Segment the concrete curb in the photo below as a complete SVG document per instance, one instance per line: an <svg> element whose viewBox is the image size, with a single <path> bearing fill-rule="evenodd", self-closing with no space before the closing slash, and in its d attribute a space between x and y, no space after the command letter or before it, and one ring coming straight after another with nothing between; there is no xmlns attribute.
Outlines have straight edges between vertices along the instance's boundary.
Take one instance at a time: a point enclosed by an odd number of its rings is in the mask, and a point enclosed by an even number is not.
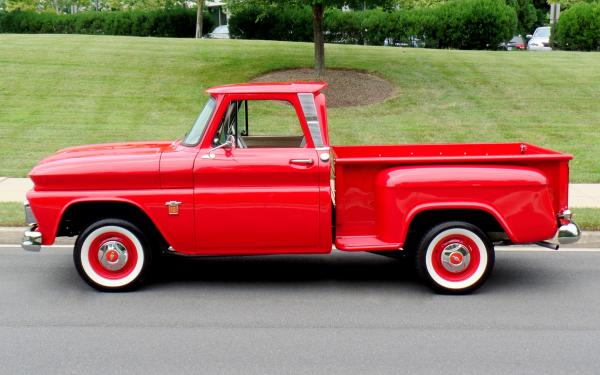
<svg viewBox="0 0 600 375"><path fill-rule="evenodd" d="M23 232L28 228L25 227L0 227L0 244L9 245L20 245ZM571 245L562 245L561 248L600 248L600 231L584 231L581 239L578 243ZM57 245L73 245L76 239L74 238L58 238L56 242Z"/></svg>
<svg viewBox="0 0 600 375"><path fill-rule="evenodd" d="M20 246L22 239L23 232L29 228L26 227L0 227L0 244L7 245L16 245ZM69 238L58 238L55 244L60 245L71 245L75 243L75 238Z"/></svg>

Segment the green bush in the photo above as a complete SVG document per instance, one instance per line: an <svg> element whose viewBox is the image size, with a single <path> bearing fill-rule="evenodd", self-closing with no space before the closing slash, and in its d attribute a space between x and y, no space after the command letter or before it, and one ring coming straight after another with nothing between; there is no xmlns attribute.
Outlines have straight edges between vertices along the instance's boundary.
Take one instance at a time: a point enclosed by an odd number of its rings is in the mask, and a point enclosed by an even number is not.
<svg viewBox="0 0 600 375"><path fill-rule="evenodd" d="M494 48L501 42L510 38L517 26L517 18L515 10L507 5L501 0L461 0L447 3L437 9L437 15L435 24L430 31L439 48L479 49Z"/></svg>
<svg viewBox="0 0 600 375"><path fill-rule="evenodd" d="M196 9L169 9L168 10L144 11L85 12L73 14L40 13L17 11L0 13L0 33L48 33L116 35L148 36L161 37L193 37L195 33ZM203 34L211 31L215 26L213 21L208 14L204 14Z"/></svg>
<svg viewBox="0 0 600 375"><path fill-rule="evenodd" d="M386 39L396 42L407 42L416 37L425 42L427 47L444 48L477 49L494 48L502 41L510 38L518 25L516 11L503 0L454 0L438 7L401 10L387 12L380 9L347 12L330 7L325 14L325 41L336 43L382 45ZM238 6L230 19L230 33L236 37L248 39L264 39L298 41L312 41L312 15L310 7L261 7L252 2L248 2L248 6Z"/></svg>
<svg viewBox="0 0 600 375"><path fill-rule="evenodd" d="M237 7L236 14L229 18L229 29L230 33L233 37L245 39L279 40L286 41L305 41L312 40L312 15L310 7L299 7L295 6L285 7L270 7L262 8L253 6Z"/></svg>
<svg viewBox="0 0 600 375"><path fill-rule="evenodd" d="M570 50L591 51L600 50L600 2L594 3L581 3L574 5L562 13L557 24L554 39L555 46L561 49Z"/></svg>

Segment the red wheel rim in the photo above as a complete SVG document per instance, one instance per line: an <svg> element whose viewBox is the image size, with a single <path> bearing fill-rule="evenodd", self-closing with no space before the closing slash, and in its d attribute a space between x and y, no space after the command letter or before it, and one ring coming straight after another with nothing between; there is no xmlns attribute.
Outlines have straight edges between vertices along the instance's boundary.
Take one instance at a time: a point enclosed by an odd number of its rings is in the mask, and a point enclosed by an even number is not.
<svg viewBox="0 0 600 375"><path fill-rule="evenodd" d="M453 234L445 237L438 241L432 252L432 263L434 270L439 276L448 281L457 282L465 280L472 276L475 273L479 266L481 261L480 250L475 241L467 236L460 234ZM453 245L460 245L466 248L470 259L468 265L462 270L458 272L453 272L445 268L442 261L442 255L444 250L452 246ZM463 261L462 257L459 256L450 261Z"/></svg>
<svg viewBox="0 0 600 375"><path fill-rule="evenodd" d="M88 259L93 271L103 278L116 280L123 278L129 275L134 269L138 260L138 256L137 249L133 242L126 236L117 232L108 232L101 234L93 240L89 248L88 255ZM111 241L115 241L123 245L127 253L127 259L123 267L118 270L110 270L103 265L99 259L99 253L102 246Z"/></svg>

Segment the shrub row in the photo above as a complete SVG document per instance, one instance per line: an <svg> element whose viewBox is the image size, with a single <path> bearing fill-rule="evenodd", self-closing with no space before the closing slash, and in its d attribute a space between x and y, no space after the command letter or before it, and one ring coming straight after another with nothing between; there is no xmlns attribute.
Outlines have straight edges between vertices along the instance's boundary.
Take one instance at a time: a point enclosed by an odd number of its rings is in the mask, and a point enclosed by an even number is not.
<svg viewBox="0 0 600 375"><path fill-rule="evenodd" d="M0 13L0 33L65 33L111 35L153 36L158 37L193 37L195 33L196 9L170 9L169 10L139 11L85 12L73 14L42 13L18 11ZM209 32L214 26L214 21L205 13L203 29L204 33Z"/></svg>
<svg viewBox="0 0 600 375"><path fill-rule="evenodd" d="M511 37L516 27L517 19L515 10L506 4L504 0L456 0L437 7L387 12L379 9L351 12L342 11L337 9L327 9L325 16L325 38L327 42L361 44L382 45L386 39L395 43L408 43L416 37L425 42L426 46L436 48L480 49L495 48L498 43ZM261 8L254 5L246 7L238 7L229 22L231 36L247 39L267 39L293 41L312 41L312 16L310 7L273 7Z"/></svg>
<svg viewBox="0 0 600 375"><path fill-rule="evenodd" d="M570 50L591 51L600 50L600 2L594 3L580 3L573 6L562 13L558 21L554 37L555 46L561 49Z"/></svg>

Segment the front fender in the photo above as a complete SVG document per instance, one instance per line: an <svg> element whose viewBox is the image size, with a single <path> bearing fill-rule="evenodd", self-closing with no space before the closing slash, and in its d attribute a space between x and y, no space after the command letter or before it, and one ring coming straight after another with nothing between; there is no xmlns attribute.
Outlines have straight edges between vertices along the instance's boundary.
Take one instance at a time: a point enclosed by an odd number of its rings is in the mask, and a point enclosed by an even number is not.
<svg viewBox="0 0 600 375"><path fill-rule="evenodd" d="M75 204L89 202L89 203L104 202L125 203L136 207L142 212L146 214L169 244L179 251L186 252L194 251L195 243L194 233L193 194L190 189L170 189L166 191L158 189L148 189L133 191L72 191L68 192L50 191L38 191L32 190L27 193L27 198L38 223L38 231L42 233L42 245L52 245L55 240L61 220L67 210ZM165 200L175 200L180 202L178 215L170 215ZM120 212L115 212L117 218Z"/></svg>

